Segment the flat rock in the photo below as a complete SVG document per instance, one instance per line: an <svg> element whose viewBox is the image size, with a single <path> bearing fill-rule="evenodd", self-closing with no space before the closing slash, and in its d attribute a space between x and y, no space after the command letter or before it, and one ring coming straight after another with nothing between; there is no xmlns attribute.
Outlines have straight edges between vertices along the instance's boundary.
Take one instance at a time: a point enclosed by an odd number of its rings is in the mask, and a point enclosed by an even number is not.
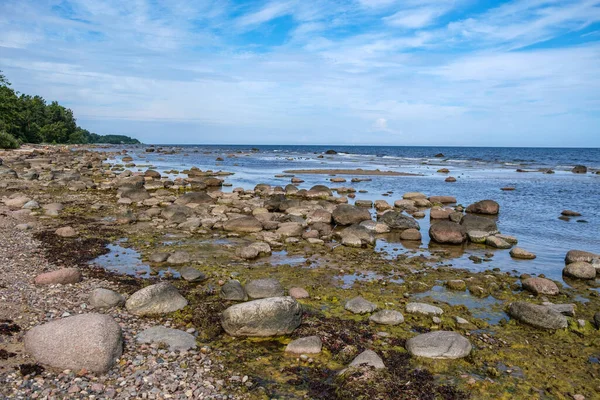
<svg viewBox="0 0 600 400"><path fill-rule="evenodd" d="M167 282L160 283L148 286L132 294L126 302L126 307L128 311L135 315L141 316L163 314L170 313L181 309L187 306L188 302L178 291L174 286Z"/></svg>
<svg viewBox="0 0 600 400"><path fill-rule="evenodd" d="M189 282L198 282L206 280L207 278L206 274L199 270L193 267L184 267L179 270L180 275L183 279Z"/></svg>
<svg viewBox="0 0 600 400"><path fill-rule="evenodd" d="M378 221L387 225L393 230L401 230L412 229L419 230L420 227L417 221L412 217L408 216L404 214L400 211L395 211L391 210L386 212L380 217L379 217Z"/></svg>
<svg viewBox="0 0 600 400"><path fill-rule="evenodd" d="M472 349L471 343L464 337L456 332L448 331L434 331L429 333L421 334L406 341L406 348L409 353L414 356L436 359L456 359L465 357L469 355Z"/></svg>
<svg viewBox="0 0 600 400"><path fill-rule="evenodd" d="M149 260L150 262L155 263L162 263L166 261L169 257L169 253L154 253L150 255Z"/></svg>
<svg viewBox="0 0 600 400"><path fill-rule="evenodd" d="M594 253L578 250L571 250L567 252L565 259L565 263L568 264L576 262L587 262L593 264L593 265L600 264L600 255Z"/></svg>
<svg viewBox="0 0 600 400"><path fill-rule="evenodd" d="M319 336L310 336L297 339L289 343L286 347L285 352L296 354L319 354L322 350L322 342Z"/></svg>
<svg viewBox="0 0 600 400"><path fill-rule="evenodd" d="M170 351L184 351L192 349L196 347L196 339L193 335L180 330L167 328L163 326L156 326L154 327L148 328L136 335L137 342L141 343L150 344L155 343L167 345Z"/></svg>
<svg viewBox="0 0 600 400"><path fill-rule="evenodd" d="M276 279L272 278L267 278L265 279L260 279L252 280L246 283L245 288L246 292L250 298L257 299L267 298L272 297L279 297L284 296L285 291L283 287L280 282Z"/></svg>
<svg viewBox="0 0 600 400"><path fill-rule="evenodd" d="M250 216L241 217L229 220L223 223L223 229L227 231L242 233L253 233L262 231L263 227L262 223L258 219Z"/></svg>
<svg viewBox="0 0 600 400"><path fill-rule="evenodd" d="M596 269L592 264L585 262L575 262L567 265L563 270L563 275L573 278L587 280L595 279L597 273Z"/></svg>
<svg viewBox="0 0 600 400"><path fill-rule="evenodd" d="M226 309L222 314L221 319L221 323L225 331L232 336L253 336L262 337L282 335L288 334L292 332L300 325L302 318L302 306L296 300L291 297L273 297L246 302L234 305Z"/></svg>
<svg viewBox="0 0 600 400"><path fill-rule="evenodd" d="M562 314L548 307L524 302L514 302L509 307L508 312L510 316L522 322L538 328L555 330L566 328L568 324L567 318Z"/></svg>
<svg viewBox="0 0 600 400"><path fill-rule="evenodd" d="M361 314L373 312L377 309L377 305L373 303L368 301L362 297L358 296L346 302L346 303L344 308L349 311L356 314Z"/></svg>
<svg viewBox="0 0 600 400"><path fill-rule="evenodd" d="M393 310L382 310L377 312L370 316L369 320L373 322L378 324L389 325L397 325L404 322L404 318L401 312Z"/></svg>
<svg viewBox="0 0 600 400"><path fill-rule="evenodd" d="M103 309L108 308L122 306L125 302L125 297L122 295L112 290L103 288L95 288L91 293L88 300L89 304L94 308L99 308Z"/></svg>
<svg viewBox="0 0 600 400"><path fill-rule="evenodd" d="M76 268L65 268L45 273L39 275L34 279L34 283L37 285L66 284L71 284L80 282L82 278L81 272Z"/></svg>
<svg viewBox="0 0 600 400"><path fill-rule="evenodd" d="M443 310L439 307L424 303L412 302L407 304L405 309L407 313L418 313L428 315L443 315Z"/></svg>
<svg viewBox="0 0 600 400"><path fill-rule="evenodd" d="M514 247L510 252L511 257L518 259L524 259L528 260L535 259L536 255L524 249L518 247Z"/></svg>
<svg viewBox="0 0 600 400"><path fill-rule="evenodd" d="M38 363L62 370L69 369L75 371L85 370L95 373L106 373L122 353L123 344L121 328L110 315L92 313L73 316L53 321L34 327L26 334L24 339L25 349Z"/></svg>
<svg viewBox="0 0 600 400"><path fill-rule="evenodd" d="M559 293L559 289L557 285L552 281L548 279L544 278L536 277L525 279L522 283L523 288L528 291L534 294L539 295L556 295Z"/></svg>
<svg viewBox="0 0 600 400"><path fill-rule="evenodd" d="M501 249L508 249L512 247L512 245L506 241L499 237L495 236L488 236L485 241L486 245L496 248Z"/></svg>
<svg viewBox="0 0 600 400"><path fill-rule="evenodd" d="M185 251L175 251L174 253L170 254L166 261L171 264L186 264L190 262L191 260L189 253Z"/></svg>

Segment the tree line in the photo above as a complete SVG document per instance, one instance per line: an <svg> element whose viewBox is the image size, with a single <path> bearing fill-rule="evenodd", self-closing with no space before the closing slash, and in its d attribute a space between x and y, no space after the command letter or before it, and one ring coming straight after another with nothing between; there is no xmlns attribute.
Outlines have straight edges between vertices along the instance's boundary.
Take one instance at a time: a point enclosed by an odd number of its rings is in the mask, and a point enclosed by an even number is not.
<svg viewBox="0 0 600 400"><path fill-rule="evenodd" d="M55 101L47 103L45 99L38 95L34 96L22 94L12 89L9 80L0 72L0 148L16 148L23 143L76 144L98 143L103 144L139 144L139 140L123 135L98 135L78 126L72 111Z"/></svg>

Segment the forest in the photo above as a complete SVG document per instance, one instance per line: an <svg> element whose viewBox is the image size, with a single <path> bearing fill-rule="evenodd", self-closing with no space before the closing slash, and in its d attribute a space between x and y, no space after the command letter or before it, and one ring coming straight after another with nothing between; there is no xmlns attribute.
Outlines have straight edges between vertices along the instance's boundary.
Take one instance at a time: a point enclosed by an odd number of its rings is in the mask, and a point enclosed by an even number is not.
<svg viewBox="0 0 600 400"><path fill-rule="evenodd" d="M33 96L20 93L11 88L11 84L0 70L0 148L17 148L23 143L72 144L139 144L139 140L123 135L101 135L90 132L82 127L78 126L72 110L61 105L56 101L48 102L42 97L37 95Z"/></svg>

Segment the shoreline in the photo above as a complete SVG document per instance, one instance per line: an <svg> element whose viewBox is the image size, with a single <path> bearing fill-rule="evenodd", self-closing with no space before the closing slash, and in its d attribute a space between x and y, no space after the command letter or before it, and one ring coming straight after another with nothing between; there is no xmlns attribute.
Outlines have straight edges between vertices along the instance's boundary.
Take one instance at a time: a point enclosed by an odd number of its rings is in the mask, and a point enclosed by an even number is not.
<svg viewBox="0 0 600 400"><path fill-rule="evenodd" d="M592 399L598 389L587 379L572 376L575 370L594 374L595 364L582 366L598 344L593 315L600 309L600 298L585 281L574 281L571 288L560 287L560 294L534 296L521 287L526 275L491 270L476 272L451 267L453 246L441 246L438 251L423 255L412 252L374 251L370 239L383 240L379 233L358 230L350 235L326 222L343 200L321 188L291 193L267 185L227 193L214 189L192 199L185 193L205 191L213 175L171 179L147 171L122 175L120 168L106 163L107 154L81 151L61 153L50 147L32 157L54 159L53 164L36 164L21 158L25 153L3 152L4 165L14 166L18 179L8 173L0 174L1 220L4 246L2 268L2 319L10 319L23 329L14 336L2 335L0 345L17 355L0 361L4 395L28 397L34 392L75 398L101 380L97 397L123 398L131 393L149 393L160 384L174 399L200 395L206 398L261 398L287 395L326 399L363 393L365 382L377 381L368 394L376 399L401 382L408 393L416 396L426 389L438 394L447 389L448 398L491 398L507 391L527 397L546 392L560 397L581 394ZM118 363L101 376L78 371L60 373L48 367L23 387L23 376L14 370L14 363L33 363L33 359L23 353L22 340L26 329L48 321L89 312L87 296L94 288L105 287L131 297L138 289L160 281L170 282L190 302L186 308L164 315L140 318L120 306L99 312L110 314L124 330L125 350ZM231 278L246 283L263 278L276 278L289 294L294 286L305 289L310 297L297 300L305 311L302 324L288 335L259 339L234 339L220 329L219 315L225 308L240 303L222 300L218 292ZM106 253L106 245L124 239L123 247L134 250L150 271L191 266L207 276L200 283L153 275L122 276L86 267L104 253L119 262L119 253ZM467 337L474 349L469 358L437 362L408 356L405 341L424 332L449 330ZM524 325L504 313L510 303L519 301L541 303L546 299L558 303L576 303L577 314L567 328L551 332ZM157 324L195 333L198 349L172 353L161 346L137 344L135 334ZM345 302L359 295L383 308L402 311L405 321L396 326L370 323L367 316L346 311ZM356 381L336 377L360 351L374 349L388 368L374 378L368 373ZM34 286L35 275L65 267L78 267L84 276L81 282L66 285ZM291 340L315 334L323 340L324 352L304 358L285 354L284 349ZM438 306L445 312L440 318L406 312L407 304L416 301ZM150 261L157 254L186 254L183 264ZM259 241L282 261L278 265L273 256L246 250ZM140 379L140 372L164 377L153 386ZM549 366L560 365L561 371L551 383L545 379ZM71 226L77 234L72 237L58 237L56 229ZM409 215L431 210L436 200L423 207L407 208ZM253 217L251 225L232 225L239 217ZM503 315L504 322L488 323L486 314ZM560 348L569 358L554 356L546 348ZM181 365L196 365L194 380ZM44 205L62 203L55 216ZM433 375L414 376L416 370L426 370ZM168 377L174 370L182 386ZM156 363L158 356L169 360L164 366ZM38 179L28 180L33 169L38 171ZM449 288L460 280L465 289ZM32 200L39 208L22 208ZM9 304L24 304L26 308L16 309ZM21 232L21 224L32 224Z"/></svg>

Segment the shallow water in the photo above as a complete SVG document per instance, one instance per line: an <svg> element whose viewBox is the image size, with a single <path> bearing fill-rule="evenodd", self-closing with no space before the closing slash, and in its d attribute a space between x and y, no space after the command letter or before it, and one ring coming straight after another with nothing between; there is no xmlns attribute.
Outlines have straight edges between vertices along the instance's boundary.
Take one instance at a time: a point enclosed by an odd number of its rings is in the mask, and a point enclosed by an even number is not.
<svg viewBox="0 0 600 400"><path fill-rule="evenodd" d="M475 246L452 250L452 265L477 271L494 268L504 271L516 270L523 273L542 274L557 280L561 280L565 254L568 250L579 249L600 253L600 208L600 174L574 174L569 171L573 165L581 164L600 169L600 149L464 148L334 146L340 154L316 158L329 147L317 146L257 146L259 151L251 152L251 146L183 146L177 154L145 153L143 146L129 146L129 154L137 165L152 164L161 172L173 170L180 171L195 166L203 170L222 170L236 173L224 179L234 187L252 188L258 183L284 186L290 182L290 177L274 178L288 169L310 169L355 168L388 170L423 174L420 176L373 176L371 181L356 183L349 182L353 175L345 175L346 183L331 183L328 175L295 174L306 181L298 187L307 189L316 184L325 184L331 187L348 186L368 193L356 193L356 199L378 200L385 199L391 204L407 191L420 191L430 195L453 195L463 206L487 198L498 201L502 209L497 223L502 233L517 236L520 246L538 255L535 260L513 260L507 251ZM423 237L422 243L379 240L377 249L387 251L392 259L395 254L410 251L420 254L440 249L438 245L430 244L428 236L429 216L419 220ZM494 253L493 261L475 264L469 259L470 255L482 256L487 250ZM583 216L566 221L557 219L564 208L580 212ZM531 170L550 168L557 172L553 174L538 172L516 172L517 168ZM443 180L448 176L457 177L457 183L447 183ZM435 172L442 167L450 169L449 175ZM515 187L514 191L499 190L506 186ZM433 157L437 153L444 153L444 158ZM381 195L389 192L393 193L388 198ZM216 162L216 157L222 157L224 161ZM118 158L110 161L117 163L122 161Z"/></svg>
<svg viewBox="0 0 600 400"><path fill-rule="evenodd" d="M109 253L102 255L91 261L91 264L99 266L110 272L146 278L150 277L150 272L155 271L159 277L168 274L175 278L180 276L178 271L169 267L155 270L142 261L141 255L136 251L132 249L124 247L118 244L108 244L107 246Z"/></svg>

